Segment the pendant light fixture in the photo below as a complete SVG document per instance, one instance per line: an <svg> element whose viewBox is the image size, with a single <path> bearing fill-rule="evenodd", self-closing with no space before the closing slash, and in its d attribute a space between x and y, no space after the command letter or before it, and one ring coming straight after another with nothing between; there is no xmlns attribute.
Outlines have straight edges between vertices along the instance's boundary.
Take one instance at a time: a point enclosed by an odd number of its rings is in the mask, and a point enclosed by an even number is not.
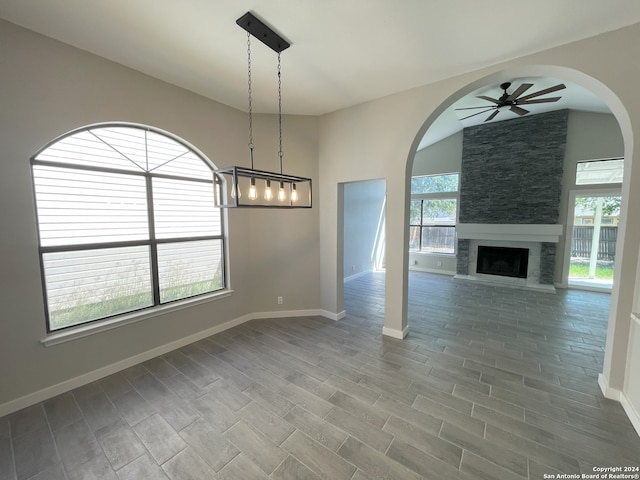
<svg viewBox="0 0 640 480"><path fill-rule="evenodd" d="M224 208L247 207L272 208L312 208L312 190L311 179L283 173L281 60L280 53L291 45L252 13L248 12L235 22L247 31L248 98L249 134L249 145L250 168L239 166L226 167L214 171L215 197L217 206ZM252 35L277 53L278 113L279 149L278 150L280 173L254 169L254 160L252 87L251 40ZM274 194L274 187L278 191Z"/></svg>

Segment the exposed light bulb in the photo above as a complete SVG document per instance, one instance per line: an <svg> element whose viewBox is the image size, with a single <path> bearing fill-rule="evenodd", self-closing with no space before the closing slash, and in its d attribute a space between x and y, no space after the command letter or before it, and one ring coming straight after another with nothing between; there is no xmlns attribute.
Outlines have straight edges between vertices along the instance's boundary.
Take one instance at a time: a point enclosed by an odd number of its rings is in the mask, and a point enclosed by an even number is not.
<svg viewBox="0 0 640 480"><path fill-rule="evenodd" d="M235 182L232 182L231 197L231 198L236 199L234 198L239 198L241 197L241 193L240 191L236 189L236 185Z"/></svg>
<svg viewBox="0 0 640 480"><path fill-rule="evenodd" d="M258 195L257 196L257 191L254 178L251 178L250 188L249 189L248 198L251 200L256 200Z"/></svg>
<svg viewBox="0 0 640 480"><path fill-rule="evenodd" d="M270 201L273 199L273 193L271 187L270 180L267 180L265 189L264 198L265 200Z"/></svg>
<svg viewBox="0 0 640 480"><path fill-rule="evenodd" d="M285 201L286 199L286 193L284 189L284 185L283 182L280 182L279 190L278 195L278 200L281 201Z"/></svg>
<svg viewBox="0 0 640 480"><path fill-rule="evenodd" d="M292 184L291 201L293 203L297 202L298 200L298 194L296 188L296 183Z"/></svg>

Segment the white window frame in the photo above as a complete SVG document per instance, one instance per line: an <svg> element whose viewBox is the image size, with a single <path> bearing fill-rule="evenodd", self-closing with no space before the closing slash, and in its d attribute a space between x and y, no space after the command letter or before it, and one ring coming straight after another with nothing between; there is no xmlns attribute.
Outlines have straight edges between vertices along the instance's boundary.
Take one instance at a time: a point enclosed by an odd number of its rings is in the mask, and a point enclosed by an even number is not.
<svg viewBox="0 0 640 480"><path fill-rule="evenodd" d="M420 224L409 223L409 228L419 228L419 233L420 245L418 249L409 249L410 254L416 254L434 256L445 256L449 257L457 255L457 242L454 241L454 249L452 253L442 252L427 252L422 249L422 232L424 227L453 227L455 233L458 222L459 206L459 172L448 172L448 173L425 175L420 175L420 177L431 177L453 175L458 175L458 189L454 191L444 192L420 193L411 193L411 202L418 200L455 200L456 204L455 221L453 225L424 224L423 216L423 210L421 201L421 213Z"/></svg>
<svg viewBox="0 0 640 480"><path fill-rule="evenodd" d="M178 137L167 132L144 125L125 123L108 123L91 125L72 131L53 140L31 158L32 167L45 166L63 169L83 170L136 176L145 178L147 197L147 216L150 236L144 240L107 242L99 242L87 244L67 244L43 247L41 239L41 225L38 219L35 178L32 172L38 234L38 242L44 300L47 337L42 341L46 346L106 330L178 309L228 296L232 293L228 286L228 260L226 226L227 222L225 209L218 209L220 230L217 234L192 237L177 235L170 237L156 238L153 229L155 219L154 214L151 182L153 178L202 183L211 183L213 193L213 172L210 180L172 174L164 174L151 171L136 171L113 168L37 159L38 155L65 138L87 131L112 127L140 129L165 137L179 144L197 157L212 173L216 167L204 154ZM51 328L49 306L45 279L44 254L55 252L63 252L133 246L139 245L148 246L150 252L151 280L153 304L142 308L56 328ZM196 242L212 240L220 243L221 257L221 286L210 291L163 302L160 298L159 260L157 254L158 245L180 242Z"/></svg>
<svg viewBox="0 0 640 480"><path fill-rule="evenodd" d="M621 185L622 182L608 181L603 178L602 181L588 181L588 179L584 179L581 181L578 179L579 175L579 166L584 165L588 168L590 165L596 167L593 169L597 172L597 166L606 167L608 163L617 163L622 162L623 166L620 176L621 181L624 174L624 157L613 157L611 158L584 160L580 160L576 162L573 183L576 188L605 187L615 185Z"/></svg>

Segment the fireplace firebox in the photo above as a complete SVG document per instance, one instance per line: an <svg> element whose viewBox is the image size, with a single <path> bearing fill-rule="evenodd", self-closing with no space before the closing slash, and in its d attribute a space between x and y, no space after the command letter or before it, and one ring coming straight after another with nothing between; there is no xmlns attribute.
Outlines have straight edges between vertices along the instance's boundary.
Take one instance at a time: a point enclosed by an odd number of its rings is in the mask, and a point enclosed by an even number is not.
<svg viewBox="0 0 640 480"><path fill-rule="evenodd" d="M478 246L477 265L476 269L477 273L496 275L519 278L527 278L529 251L527 248L519 248L488 246L483 246Z"/></svg>

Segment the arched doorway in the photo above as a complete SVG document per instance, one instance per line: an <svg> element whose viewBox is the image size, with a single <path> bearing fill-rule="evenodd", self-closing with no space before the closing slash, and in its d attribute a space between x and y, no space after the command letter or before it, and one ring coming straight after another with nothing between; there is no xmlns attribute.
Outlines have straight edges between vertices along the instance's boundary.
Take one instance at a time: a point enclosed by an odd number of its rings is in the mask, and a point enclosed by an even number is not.
<svg viewBox="0 0 640 480"><path fill-rule="evenodd" d="M627 337L629 330L629 321L634 292L631 288L621 287L621 280L635 278L635 268L639 253L633 249L624 250L624 236L628 215L629 176L625 174L622 185L622 199L619 229L619 238L615 263L614 285L612 292L607 339L603 372L600 376L599 383L605 395L611 398L618 398L623 386L627 352ZM571 69L553 66L531 66L502 71L477 80L449 97L427 119L418 133L414 145L417 152L419 141L447 110L450 106L460 98L487 84L500 84L505 78L534 77L552 77L575 83L588 90L606 104L619 125L620 132L623 142L623 156L626 162L630 162L632 157L633 138L631 128L631 123L626 110L620 101L610 89L593 78ZM415 159L415 150L408 160L407 177L411 175ZM567 212L568 193L561 197L561 211ZM554 279L558 276L557 269L554 274Z"/></svg>

